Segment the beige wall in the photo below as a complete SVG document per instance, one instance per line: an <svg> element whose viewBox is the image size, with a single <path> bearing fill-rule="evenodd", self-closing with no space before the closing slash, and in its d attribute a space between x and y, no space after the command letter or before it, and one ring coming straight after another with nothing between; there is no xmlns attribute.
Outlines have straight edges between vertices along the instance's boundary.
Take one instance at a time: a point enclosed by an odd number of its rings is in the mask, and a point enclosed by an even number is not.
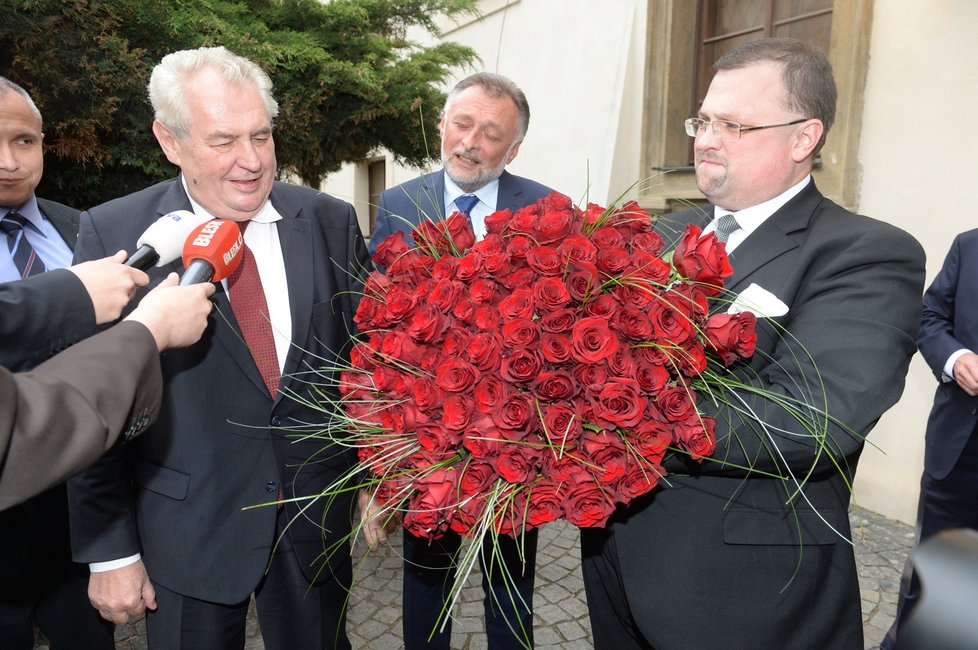
<svg viewBox="0 0 978 650"><path fill-rule="evenodd" d="M978 20L978 3L968 0L935 0L921 4L897 0L875 0L871 53L859 159L863 172L858 211L896 224L916 236L927 251L928 284L936 273L955 234L978 226L967 187L975 181L975 131L967 125L978 95L978 39L974 33ZM870 509L911 523L914 519L923 455L923 433L936 382L918 354L914 359L902 401L884 416L869 440L881 449L866 448L857 477L857 502Z"/></svg>

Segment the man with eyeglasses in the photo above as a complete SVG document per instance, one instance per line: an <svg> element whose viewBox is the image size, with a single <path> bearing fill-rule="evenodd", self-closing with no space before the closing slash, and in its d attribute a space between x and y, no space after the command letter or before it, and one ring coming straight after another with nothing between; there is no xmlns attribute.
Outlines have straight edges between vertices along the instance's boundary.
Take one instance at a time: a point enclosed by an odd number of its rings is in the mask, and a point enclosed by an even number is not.
<svg viewBox="0 0 978 650"><path fill-rule="evenodd" d="M834 117L836 93L831 67L822 53L793 39L760 39L728 52L713 67L715 75L697 116L684 124L694 143L697 186L713 206L711 210L689 210L662 219L662 234L674 240L689 222L725 241L734 273L726 282L729 298L756 284L784 303L781 310L757 321L758 345L752 359L731 368L730 379L742 382L720 404L701 399L699 409L716 418L716 452L702 464L676 455L665 462L669 481L621 512L607 529L585 531L581 542L594 643L598 650L717 648L772 650L814 649L862 650L863 644L860 597L847 513L852 481L866 434L901 394L918 327L924 275L924 251L911 236L891 225L849 212L820 194L810 174ZM727 310L726 298L714 302L714 310Z"/></svg>

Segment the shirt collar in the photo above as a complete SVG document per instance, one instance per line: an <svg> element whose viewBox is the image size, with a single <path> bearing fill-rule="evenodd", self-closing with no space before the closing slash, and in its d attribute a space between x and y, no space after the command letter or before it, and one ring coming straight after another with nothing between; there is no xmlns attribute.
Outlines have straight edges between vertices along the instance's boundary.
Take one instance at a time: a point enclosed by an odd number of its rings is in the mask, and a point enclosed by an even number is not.
<svg viewBox="0 0 978 650"><path fill-rule="evenodd" d="M499 180L495 179L473 192L464 192L444 171L445 191L445 203L446 207L454 203L456 199L465 194L473 194L478 197L480 201L488 206L491 212L495 210L498 192Z"/></svg>
<svg viewBox="0 0 978 650"><path fill-rule="evenodd" d="M775 197L764 202L738 211L733 213L729 210L717 206L714 211L714 219L726 214L734 214L741 229L748 235L758 228L765 221L804 189L811 180L811 175L807 175L801 181L784 192Z"/></svg>
<svg viewBox="0 0 978 650"><path fill-rule="evenodd" d="M46 217L41 213L37 202L36 195L32 194L30 198L24 204L19 207L14 209L10 208L4 209L3 213L0 218L5 217L7 213L14 211L24 217L36 231L43 235L45 233L41 230L40 225L43 221L46 221Z"/></svg>
<svg viewBox="0 0 978 650"><path fill-rule="evenodd" d="M248 221L258 223L272 223L283 218L273 206L269 197L257 214ZM188 189L184 175L181 173L180 177L181 183L191 204L193 212L198 215L208 216L212 218L217 218L206 209L193 198Z"/></svg>

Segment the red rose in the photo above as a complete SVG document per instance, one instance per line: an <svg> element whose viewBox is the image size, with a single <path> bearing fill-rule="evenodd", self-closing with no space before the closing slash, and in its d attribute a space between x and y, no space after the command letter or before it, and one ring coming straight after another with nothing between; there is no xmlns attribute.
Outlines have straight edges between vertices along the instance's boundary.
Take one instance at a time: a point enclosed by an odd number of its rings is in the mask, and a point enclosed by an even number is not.
<svg viewBox="0 0 978 650"><path fill-rule="evenodd" d="M466 395L451 395L444 401L443 408L443 417L442 422L445 428L454 431L462 432L469 424L474 410L473 398ZM461 436L455 442L460 442Z"/></svg>
<svg viewBox="0 0 978 650"><path fill-rule="evenodd" d="M477 384L481 376L477 368L467 361L456 357L450 357L445 359L438 365L435 380L438 387L445 391L458 393L467 391Z"/></svg>
<svg viewBox="0 0 978 650"><path fill-rule="evenodd" d="M604 430L599 431L587 430L583 433L579 447L584 457L589 460L594 469L592 469L597 480L604 485L611 484L623 476L629 463L630 457L621 436L613 432Z"/></svg>
<svg viewBox="0 0 978 650"><path fill-rule="evenodd" d="M540 479L532 484L529 489L528 504L526 519L527 527L536 528L557 520L563 512L562 506L563 498L562 493L565 488L561 483L546 479Z"/></svg>
<svg viewBox="0 0 978 650"><path fill-rule="evenodd" d="M456 320L468 326L474 323L475 316L477 305L475 302L462 298L452 308L451 313Z"/></svg>
<svg viewBox="0 0 978 650"><path fill-rule="evenodd" d="M469 297L473 302L481 304L487 304L492 302L498 295L498 286L493 280L487 279L477 279L470 283L468 287L469 293Z"/></svg>
<svg viewBox="0 0 978 650"><path fill-rule="evenodd" d="M545 211L540 217L536 229L536 238L539 244L550 244L559 240L568 235L571 229L573 221L573 212L568 208L566 209L553 209Z"/></svg>
<svg viewBox="0 0 978 650"><path fill-rule="evenodd" d="M442 280L437 282L428 296L428 302L445 313L449 312L458 300L463 291L464 285L460 282L452 280Z"/></svg>
<svg viewBox="0 0 978 650"><path fill-rule="evenodd" d="M538 274L546 276L556 276L563 270L563 266L555 248L537 245L527 251L526 260L529 267Z"/></svg>
<svg viewBox="0 0 978 650"><path fill-rule="evenodd" d="M634 378L637 366L630 348L621 345L616 352L606 361L611 374L616 376L630 379Z"/></svg>
<svg viewBox="0 0 978 650"><path fill-rule="evenodd" d="M479 330L485 332L493 332L497 330L501 318L499 312L495 307L488 305L480 305L476 308L473 320L475 327Z"/></svg>
<svg viewBox="0 0 978 650"><path fill-rule="evenodd" d="M708 311L708 300L706 295L698 285L683 282L673 284L668 291L661 296L672 305L681 313L688 315L694 322L700 322L706 318Z"/></svg>
<svg viewBox="0 0 978 650"><path fill-rule="evenodd" d="M571 309L559 309L548 313L541 316L538 322L541 329L546 332L557 333L564 333L570 331L579 317L578 313Z"/></svg>
<svg viewBox="0 0 978 650"><path fill-rule="evenodd" d="M446 255L438 259L434 264L432 268L432 279L436 281L451 280L455 278L459 263L459 258Z"/></svg>
<svg viewBox="0 0 978 650"><path fill-rule="evenodd" d="M706 370L708 363L704 346L698 339L690 339L684 343L679 347L669 349L668 353L683 374L688 377L694 377L699 375Z"/></svg>
<svg viewBox="0 0 978 650"><path fill-rule="evenodd" d="M590 236L591 241L599 251L615 248L624 248L626 244L625 240L619 232L614 227L608 226L604 226L593 231Z"/></svg>
<svg viewBox="0 0 978 650"><path fill-rule="evenodd" d="M398 284L391 287L384 301L384 315L389 323L396 323L400 322L411 315L415 311L418 302L415 294L412 288L402 284Z"/></svg>
<svg viewBox="0 0 978 650"><path fill-rule="evenodd" d="M411 500L403 521L404 528L416 536L431 540L439 538L448 529L453 508L449 507L457 500L457 475L455 471L446 468L433 471L429 474L420 478L416 482L419 491Z"/></svg>
<svg viewBox="0 0 978 650"><path fill-rule="evenodd" d="M640 359L637 363L635 371L635 378L642 390L649 394L655 395L659 393L667 384L671 376L669 372L663 365L650 362L644 359Z"/></svg>
<svg viewBox="0 0 978 650"><path fill-rule="evenodd" d="M660 257L655 254L633 248L631 259L631 265L625 270L626 282L630 283L644 281L639 284L646 286L653 285L663 285L668 282L671 272L670 266Z"/></svg>
<svg viewBox="0 0 978 650"><path fill-rule="evenodd" d="M691 389L678 386L667 386L656 397L656 405L659 411L666 420L672 422L680 422L695 414L695 394Z"/></svg>
<svg viewBox="0 0 978 650"><path fill-rule="evenodd" d="M712 233L705 237L700 237L702 229L689 223L683 236L678 243L672 259L677 272L682 276L699 284L708 295L717 295L722 289L724 279L732 275L733 270L729 263L724 244L718 241Z"/></svg>
<svg viewBox="0 0 978 650"><path fill-rule="evenodd" d="M433 380L427 377L419 377L414 382L412 386L412 392L415 405L424 412L436 406L440 405L444 399L444 393L438 387Z"/></svg>
<svg viewBox="0 0 978 650"><path fill-rule="evenodd" d="M718 354L725 365L730 365L740 359L746 359L753 355L757 338L755 329L756 317L753 313L744 311L737 314L715 314L709 318L705 329L705 333L710 349Z"/></svg>
<svg viewBox="0 0 978 650"><path fill-rule="evenodd" d="M587 315L611 321L614 318L621 306L620 300L613 294L601 294L594 297L585 304L584 309Z"/></svg>
<svg viewBox="0 0 978 650"><path fill-rule="evenodd" d="M686 452L692 459L697 460L712 454L715 448L715 431L716 421L710 417L694 415L675 426L675 439L678 446Z"/></svg>
<svg viewBox="0 0 978 650"><path fill-rule="evenodd" d="M567 290L573 300L584 302L599 294L601 287L600 272L594 264L587 262L576 262L570 268L565 279Z"/></svg>
<svg viewBox="0 0 978 650"><path fill-rule="evenodd" d="M456 449L462 438L461 434L457 431L453 431L438 423L430 422L429 423L421 424L416 427L416 434L418 442L423 448L432 453L436 453L448 452Z"/></svg>
<svg viewBox="0 0 978 650"><path fill-rule="evenodd" d="M579 439L583 431L580 417L574 409L562 402L545 406L542 420L545 437L555 448L553 453L561 454L567 450L576 448Z"/></svg>
<svg viewBox="0 0 978 650"><path fill-rule="evenodd" d="M535 302L537 312L543 314L562 309L570 300L570 296L564 283L560 279L553 277L544 277L537 281L533 287L533 291Z"/></svg>
<svg viewBox="0 0 978 650"><path fill-rule="evenodd" d="M619 231L624 231L623 236L630 237L639 233L647 232L651 229L652 218L650 214L635 201L628 201L612 211L609 220Z"/></svg>
<svg viewBox="0 0 978 650"><path fill-rule="evenodd" d="M487 427L485 419L480 420L476 419L463 433L462 442L464 448L477 458L484 459L488 462L507 444L506 440L502 437L502 433L489 422Z"/></svg>
<svg viewBox="0 0 978 650"><path fill-rule="evenodd" d="M638 453L646 459L655 463L661 462L673 440L672 431L674 426L652 419L646 419L629 431L629 441Z"/></svg>
<svg viewBox="0 0 978 650"><path fill-rule="evenodd" d="M626 428L635 426L641 421L648 402L636 380L617 377L610 377L605 385L590 385L585 392L586 397L593 410L593 414L599 425L611 428Z"/></svg>
<svg viewBox="0 0 978 650"><path fill-rule="evenodd" d="M380 267L385 268L390 268L397 259L411 251L410 247L406 242L404 232L397 231L379 243L371 259Z"/></svg>
<svg viewBox="0 0 978 650"><path fill-rule="evenodd" d="M434 341L440 338L449 323L449 319L431 304L422 304L412 314L409 320L408 333L414 340L420 343L426 343Z"/></svg>
<svg viewBox="0 0 978 650"><path fill-rule="evenodd" d="M524 288L515 290L498 304L498 310L501 317L505 320L511 320L517 318L532 319L534 312L534 301L532 289Z"/></svg>
<svg viewBox="0 0 978 650"><path fill-rule="evenodd" d="M617 350L619 343L618 338L612 334L606 321L592 317L587 317L577 321L572 330L572 356L580 363L594 363L607 359Z"/></svg>
<svg viewBox="0 0 978 650"><path fill-rule="evenodd" d="M599 248L596 261L596 265L599 270L609 275L618 275L628 268L631 262L631 257L628 251L623 247L614 247L610 248Z"/></svg>
<svg viewBox="0 0 978 650"><path fill-rule="evenodd" d="M689 317L661 301L657 301L650 305L649 317L652 323L654 336L661 340L667 345L679 345L696 334L696 327Z"/></svg>
<svg viewBox="0 0 978 650"><path fill-rule="evenodd" d="M536 410L529 397L522 393L510 394L491 415L502 436L508 440L518 441L524 439L528 430L536 415Z"/></svg>
<svg viewBox="0 0 978 650"><path fill-rule="evenodd" d="M571 343L570 338L562 334L545 332L541 338L540 348L545 360L551 363L560 364L569 361L571 357Z"/></svg>
<svg viewBox="0 0 978 650"><path fill-rule="evenodd" d="M576 396L579 391L579 385L571 373L564 370L557 370L538 373L532 384L533 393L542 401L566 401Z"/></svg>
<svg viewBox="0 0 978 650"><path fill-rule="evenodd" d="M563 506L565 517L571 524L581 527L600 527L604 526L615 509L615 505L604 487L591 477L580 473L574 482L570 483L565 493Z"/></svg>
<svg viewBox="0 0 978 650"><path fill-rule="evenodd" d="M498 475L509 483L518 484L526 483L536 476L539 459L539 451L530 445L516 444L507 444L493 459L493 465Z"/></svg>
<svg viewBox="0 0 978 650"><path fill-rule="evenodd" d="M463 282L468 282L478 277L484 273L484 259L480 254L470 253L459 259L458 265L456 271L456 279Z"/></svg>
<svg viewBox="0 0 978 650"><path fill-rule="evenodd" d="M664 246L664 242L662 238L658 233L652 232L637 233L630 238L629 243L633 251L641 251L655 255L659 253Z"/></svg>
<svg viewBox="0 0 978 650"><path fill-rule="evenodd" d="M462 498L469 498L478 493L482 492L487 488L497 479L497 475L491 463L478 459L470 457L461 471L460 476L460 490Z"/></svg>
<svg viewBox="0 0 978 650"><path fill-rule="evenodd" d="M607 367L603 364L577 364L572 368L572 372L578 380L581 386L586 388L590 386L603 384L607 380L608 374Z"/></svg>
<svg viewBox="0 0 978 650"><path fill-rule="evenodd" d="M507 242L506 250L511 257L520 260L525 260L527 255L536 245L534 241L525 235L513 235Z"/></svg>
<svg viewBox="0 0 978 650"><path fill-rule="evenodd" d="M498 278L498 282L507 289L511 291L522 289L530 286L538 279L538 274L533 270L527 267L522 268L518 268L509 272L509 273Z"/></svg>
<svg viewBox="0 0 978 650"><path fill-rule="evenodd" d="M500 371L502 376L506 381L518 383L526 383L532 381L541 371L543 367L543 358L541 352L536 347L532 349L521 347L510 351L509 355L502 359Z"/></svg>
<svg viewBox="0 0 978 650"><path fill-rule="evenodd" d="M496 211L487 216L484 222L488 235L498 235L502 233L507 229L514 214L508 209Z"/></svg>
<svg viewBox="0 0 978 650"><path fill-rule="evenodd" d="M666 471L659 465L651 463L642 463L634 462L627 468L625 472L611 487L611 491L616 501L626 504L630 503L633 499L649 492L658 484L659 478L665 475Z"/></svg>
<svg viewBox="0 0 978 650"><path fill-rule="evenodd" d="M640 310L630 306L625 306L618 312L616 320L616 325L619 332L625 337L637 341L644 341L649 339L652 334L652 324L647 315Z"/></svg>
<svg viewBox="0 0 978 650"><path fill-rule="evenodd" d="M490 413L500 405L508 396L508 392L504 384L498 377L491 375L486 375L476 386L474 392L475 405L478 410L484 413Z"/></svg>
<svg viewBox="0 0 978 650"><path fill-rule="evenodd" d="M470 337L466 351L467 358L482 372L497 371L501 363L502 345L497 335L484 332L474 334Z"/></svg>
<svg viewBox="0 0 978 650"><path fill-rule="evenodd" d="M415 366L419 364L424 353L424 347L419 345L403 331L397 330L392 330L387 335L375 337L375 341L379 344L378 351L383 359L396 359L410 365Z"/></svg>
<svg viewBox="0 0 978 650"><path fill-rule="evenodd" d="M565 483L574 480L579 476L586 461L571 451L557 448L544 451L541 474L552 481Z"/></svg>
<svg viewBox="0 0 978 650"><path fill-rule="evenodd" d="M593 263L597 255L597 249L593 243L585 236L579 233L575 233L567 236L557 247L557 252L561 265L564 266L574 263L581 262Z"/></svg>
<svg viewBox="0 0 978 650"><path fill-rule="evenodd" d="M523 318L516 318L503 324L501 332L504 345L510 348L529 346L536 344L540 338L540 329L536 321Z"/></svg>
<svg viewBox="0 0 978 650"><path fill-rule="evenodd" d="M448 329L445 333L442 344L441 351L444 356L457 356L463 353L467 348L471 336L467 330L461 327L456 326Z"/></svg>

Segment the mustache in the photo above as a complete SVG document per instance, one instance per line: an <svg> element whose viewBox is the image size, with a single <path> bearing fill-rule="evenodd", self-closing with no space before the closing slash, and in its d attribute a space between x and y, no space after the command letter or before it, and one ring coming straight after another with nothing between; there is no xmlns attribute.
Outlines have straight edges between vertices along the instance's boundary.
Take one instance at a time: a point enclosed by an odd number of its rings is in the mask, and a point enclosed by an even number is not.
<svg viewBox="0 0 978 650"><path fill-rule="evenodd" d="M483 163L484 161L483 157L472 150L469 150L463 147L457 147L451 151L451 155L463 156L478 163Z"/></svg>

